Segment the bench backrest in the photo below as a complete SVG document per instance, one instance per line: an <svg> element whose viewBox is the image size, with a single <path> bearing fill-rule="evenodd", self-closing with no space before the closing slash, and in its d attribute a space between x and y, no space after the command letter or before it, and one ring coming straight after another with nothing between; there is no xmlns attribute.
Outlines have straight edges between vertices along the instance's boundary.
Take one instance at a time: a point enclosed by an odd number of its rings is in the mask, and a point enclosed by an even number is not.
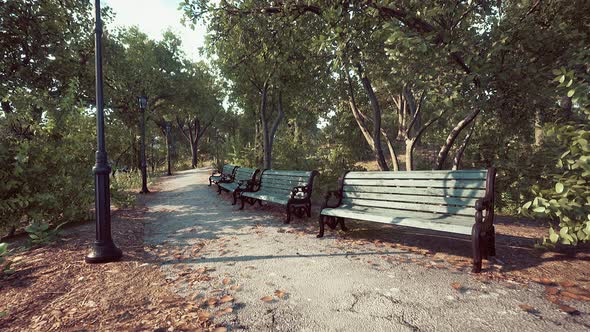
<svg viewBox="0 0 590 332"><path fill-rule="evenodd" d="M342 206L360 206L384 209L429 212L454 215L464 215L473 216L475 211L475 202L486 195L486 190L493 190L493 183L488 184L488 170L460 170L458 171L415 171L407 172L403 171L393 172L372 171L366 172L347 172L341 182L341 186L343 197L341 202Z"/></svg>
<svg viewBox="0 0 590 332"><path fill-rule="evenodd" d="M245 181L254 180L255 175L259 172L259 169L253 168L248 168L240 167L236 170L234 182Z"/></svg>
<svg viewBox="0 0 590 332"><path fill-rule="evenodd" d="M221 175L233 175L235 171L238 166L233 165L229 164L225 164L222 169Z"/></svg>
<svg viewBox="0 0 590 332"><path fill-rule="evenodd" d="M309 193L310 197L313 183L313 178L319 173L316 171L295 171L287 170L289 171L277 170L263 170L260 180L260 191L270 193L276 196L290 196L292 189L297 186L305 186L309 185L310 189Z"/></svg>

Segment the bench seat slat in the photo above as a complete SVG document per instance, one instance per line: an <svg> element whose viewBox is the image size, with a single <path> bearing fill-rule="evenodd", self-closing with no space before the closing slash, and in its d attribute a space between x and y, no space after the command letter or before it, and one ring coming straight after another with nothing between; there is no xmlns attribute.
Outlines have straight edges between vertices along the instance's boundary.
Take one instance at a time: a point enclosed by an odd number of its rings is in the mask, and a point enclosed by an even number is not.
<svg viewBox="0 0 590 332"><path fill-rule="evenodd" d="M296 177L305 177L309 178L313 172L309 171L292 171L272 170L266 170L263 175L271 175L287 177L295 176Z"/></svg>
<svg viewBox="0 0 590 332"><path fill-rule="evenodd" d="M259 191L257 192L262 192L271 194L276 195L280 195L289 196L291 192L291 190L281 189L270 187L261 187Z"/></svg>
<svg viewBox="0 0 590 332"><path fill-rule="evenodd" d="M252 177L257 170L258 169L252 168L238 168L235 175L235 181L241 181L252 180Z"/></svg>
<svg viewBox="0 0 590 332"><path fill-rule="evenodd" d="M474 207L477 200L477 198L467 197L462 198L458 197L430 196L407 195L374 193L356 192L344 192L344 198L373 200L384 201L406 202L413 203L417 202L427 204L437 204L446 205L465 206Z"/></svg>
<svg viewBox="0 0 590 332"><path fill-rule="evenodd" d="M363 206L370 207L377 207L392 210L392 213L396 213L394 210L405 210L422 211L440 213L454 215L464 215L474 217L475 213L475 209L472 207L461 207L437 205L426 204L422 204L418 202L414 203L371 200L357 199L347 199L342 200L343 205Z"/></svg>
<svg viewBox="0 0 590 332"><path fill-rule="evenodd" d="M287 187L302 186L307 185L307 179L303 181L295 180L283 180L269 179L265 177L263 177L262 184L273 184L285 187Z"/></svg>
<svg viewBox="0 0 590 332"><path fill-rule="evenodd" d="M287 204L288 200L288 196L281 196L269 193L261 192L244 192L241 196L253 198L280 204Z"/></svg>
<svg viewBox="0 0 590 332"><path fill-rule="evenodd" d="M406 194L430 196L442 196L465 197L470 197L481 198L485 196L485 190L479 189L451 188L419 188L397 187L375 186L347 185L343 189L344 192L382 193L385 194Z"/></svg>
<svg viewBox="0 0 590 332"><path fill-rule="evenodd" d="M272 175L274 174L267 175L265 172L264 177L269 180L289 181L295 181L306 182L309 180L309 176L284 176Z"/></svg>
<svg viewBox="0 0 590 332"><path fill-rule="evenodd" d="M238 183L234 182L228 183L221 182L221 183L217 184L221 187L231 192L232 192L239 187Z"/></svg>
<svg viewBox="0 0 590 332"><path fill-rule="evenodd" d="M399 225L404 226L442 231L453 233L469 235L473 224L473 217L452 216L440 214L403 211L391 212L395 210L366 207L358 207L342 206L337 208L326 208L321 211L322 215L369 221Z"/></svg>
<svg viewBox="0 0 590 332"><path fill-rule="evenodd" d="M382 171L367 171L363 172L355 171L346 173L346 178L353 179L368 179L372 178L377 179L435 179L443 180L454 179L476 179L485 180L487 174L487 170L463 170L459 171Z"/></svg>
<svg viewBox="0 0 590 332"><path fill-rule="evenodd" d="M291 192L291 191L294 186L284 186L276 184L269 183L265 183L263 182L260 188L262 189L269 188L267 189L283 192Z"/></svg>
<svg viewBox="0 0 590 332"><path fill-rule="evenodd" d="M377 186L389 186L412 187L450 188L485 189L486 180L423 180L405 179L352 179L344 178L344 185Z"/></svg>

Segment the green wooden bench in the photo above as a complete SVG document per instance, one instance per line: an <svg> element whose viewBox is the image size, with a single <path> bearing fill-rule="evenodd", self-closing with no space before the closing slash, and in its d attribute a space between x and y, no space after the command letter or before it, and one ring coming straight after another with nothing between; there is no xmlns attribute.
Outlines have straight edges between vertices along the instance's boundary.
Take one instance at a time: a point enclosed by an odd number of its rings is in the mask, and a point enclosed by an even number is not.
<svg viewBox="0 0 590 332"><path fill-rule="evenodd" d="M209 178L209 186L211 186L213 182L214 183L216 184L223 181L230 181L232 180L236 170L239 166L231 165L232 164L228 164L224 165L221 171L217 170L213 171L212 175Z"/></svg>
<svg viewBox="0 0 590 332"><path fill-rule="evenodd" d="M240 210L244 209L244 203L247 202L252 205L258 202L261 206L264 201L286 206L287 217L284 223L289 223L291 219L291 212L295 213L299 217L303 217L304 213L309 217L311 216L311 199L314 177L320 174L316 171L264 170L261 175L260 180L253 183L251 189L240 192L241 205Z"/></svg>
<svg viewBox="0 0 590 332"><path fill-rule="evenodd" d="M347 172L339 180L339 190L328 192L320 214L320 229L318 237L324 236L324 223L334 229L338 224L345 230L344 218L406 226L467 235L471 235L473 252L473 272L481 272L482 258L495 255L494 204L494 188L496 171L493 167L487 170L385 172ZM331 206L327 204L332 194L338 199L338 203Z"/></svg>
<svg viewBox="0 0 590 332"><path fill-rule="evenodd" d="M236 204L237 197L241 191L252 189L255 178L257 174L260 170L255 168L247 168L239 167L235 172L234 176L231 182L217 182L218 192L220 195L222 191L226 191L231 193L233 197L233 201L232 205Z"/></svg>

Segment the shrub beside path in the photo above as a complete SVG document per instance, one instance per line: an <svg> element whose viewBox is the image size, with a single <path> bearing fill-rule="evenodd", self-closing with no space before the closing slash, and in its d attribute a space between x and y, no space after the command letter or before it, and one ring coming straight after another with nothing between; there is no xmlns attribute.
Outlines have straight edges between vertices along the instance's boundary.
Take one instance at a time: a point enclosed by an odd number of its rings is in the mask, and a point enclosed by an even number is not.
<svg viewBox="0 0 590 332"><path fill-rule="evenodd" d="M214 187L207 187L210 170L200 169L182 172L163 181L160 192L149 196L146 201L145 241L151 254L160 257L160 266L174 291L204 308L200 316L230 330L279 331L446 331L468 330L489 331L585 331L590 327L589 302L575 302L575 309L547 301L547 289L538 283L522 283L508 279L496 280L468 273L469 251L465 251L465 259L453 265L442 259L437 259L437 253L412 250L378 241L353 240L329 231L324 239L315 238L316 218L305 220L295 218L290 225L283 224L284 213L270 206L253 206L241 211L230 203L228 194L218 196ZM437 237L431 237L430 241L438 241Z"/></svg>

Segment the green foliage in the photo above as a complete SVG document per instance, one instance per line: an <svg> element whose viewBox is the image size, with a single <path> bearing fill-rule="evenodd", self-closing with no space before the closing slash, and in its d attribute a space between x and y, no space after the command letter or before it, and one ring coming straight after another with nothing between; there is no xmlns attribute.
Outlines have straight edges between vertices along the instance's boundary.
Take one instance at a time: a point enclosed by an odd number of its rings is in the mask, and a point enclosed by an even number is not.
<svg viewBox="0 0 590 332"><path fill-rule="evenodd" d="M8 249L8 244L6 243L0 243L0 274L10 274L14 272L11 268L12 263L7 257L9 252Z"/></svg>
<svg viewBox="0 0 590 332"><path fill-rule="evenodd" d="M33 223L25 228L25 231L28 235L32 244L35 245L44 245L51 244L59 240L61 233L60 228L66 223L63 223L53 228L47 223Z"/></svg>
<svg viewBox="0 0 590 332"><path fill-rule="evenodd" d="M548 184L544 186L533 186L533 192L537 197L523 205L523 213L530 215L543 215L559 222L557 230L551 227L549 231L549 238L544 242L554 244L558 242L572 245L590 240L590 111L588 107L590 103L590 82L588 73L577 78L573 70L568 71L563 67L553 72L556 76L555 81L559 82L559 87L571 100L580 114L576 119L565 124L554 124L549 126L548 132L556 138L560 145L562 153L557 163L555 172L548 176Z"/></svg>

